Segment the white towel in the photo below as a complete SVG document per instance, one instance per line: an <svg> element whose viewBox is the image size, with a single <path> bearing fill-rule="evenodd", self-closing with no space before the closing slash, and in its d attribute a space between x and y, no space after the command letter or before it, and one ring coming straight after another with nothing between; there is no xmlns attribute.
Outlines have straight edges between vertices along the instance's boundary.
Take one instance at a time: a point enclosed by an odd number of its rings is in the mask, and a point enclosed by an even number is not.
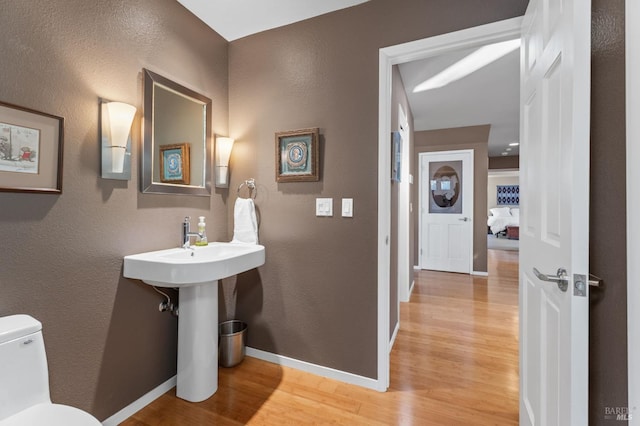
<svg viewBox="0 0 640 426"><path fill-rule="evenodd" d="M258 244L258 229L254 203L252 199L237 198L234 207L234 234L232 243L241 243Z"/></svg>

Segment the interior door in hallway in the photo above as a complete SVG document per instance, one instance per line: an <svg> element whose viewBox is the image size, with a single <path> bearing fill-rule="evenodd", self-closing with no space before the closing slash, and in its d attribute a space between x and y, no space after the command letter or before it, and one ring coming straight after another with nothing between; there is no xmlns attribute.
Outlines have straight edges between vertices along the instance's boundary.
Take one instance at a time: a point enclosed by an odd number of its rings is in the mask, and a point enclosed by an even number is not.
<svg viewBox="0 0 640 426"><path fill-rule="evenodd" d="M523 21L521 57L521 205L522 215L520 229L520 367L521 381L520 425L546 425L579 426L588 424L588 337L589 315L588 283L589 251L589 162L591 5L589 0L566 0L562 1L531 0Z"/></svg>
<svg viewBox="0 0 640 426"><path fill-rule="evenodd" d="M473 150L459 150L455 151L432 152L419 154L420 167L420 264L422 269L464 273L472 273L473 221Z"/></svg>

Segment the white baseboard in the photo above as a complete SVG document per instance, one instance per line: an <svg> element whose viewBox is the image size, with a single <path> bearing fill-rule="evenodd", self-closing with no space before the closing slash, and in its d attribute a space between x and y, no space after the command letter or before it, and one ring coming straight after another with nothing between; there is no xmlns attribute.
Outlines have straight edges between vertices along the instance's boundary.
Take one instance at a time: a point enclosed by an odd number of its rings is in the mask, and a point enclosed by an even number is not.
<svg viewBox="0 0 640 426"><path fill-rule="evenodd" d="M415 280L412 280L411 284L409 288L409 299L413 291L415 284Z"/></svg>
<svg viewBox="0 0 640 426"><path fill-rule="evenodd" d="M414 265L413 269L415 270L413 271L420 271L421 269L422 268L418 265Z"/></svg>
<svg viewBox="0 0 640 426"><path fill-rule="evenodd" d="M488 272L480 271L473 271L472 270L471 275L485 276L488 276ZM414 270L417 271L421 270L421 267L419 266L414 266ZM412 290L414 282L412 283L411 288ZM411 294L411 289L410 292Z"/></svg>
<svg viewBox="0 0 640 426"><path fill-rule="evenodd" d="M380 387L377 380L330 368L298 360L284 356L275 354L249 347L246 347L246 355L265 361L299 370L320 376L379 391Z"/></svg>
<svg viewBox="0 0 640 426"><path fill-rule="evenodd" d="M177 377L173 375L173 377L152 390L116 413L102 422L102 426L116 426L123 422L128 418L145 407L171 389L176 386L177 381Z"/></svg>
<svg viewBox="0 0 640 426"><path fill-rule="evenodd" d="M246 349L246 355L272 363L292 368L313 374L375 390L379 390L378 382L377 380L330 368L283 356L248 347ZM117 426L171 389L176 386L178 377L174 376L168 380L141 397L102 422L102 426ZM397 326L390 346L393 346L393 342L397 334L398 326Z"/></svg>

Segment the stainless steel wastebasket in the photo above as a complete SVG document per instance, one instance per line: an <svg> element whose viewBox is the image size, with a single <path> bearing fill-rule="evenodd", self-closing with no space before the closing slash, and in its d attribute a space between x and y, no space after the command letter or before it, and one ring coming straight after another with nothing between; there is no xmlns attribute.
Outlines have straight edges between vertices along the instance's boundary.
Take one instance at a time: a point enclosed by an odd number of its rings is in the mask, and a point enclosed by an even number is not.
<svg viewBox="0 0 640 426"><path fill-rule="evenodd" d="M223 367L232 367L239 364L243 359L245 355L245 351L247 324L238 320L232 320L219 323L219 365Z"/></svg>

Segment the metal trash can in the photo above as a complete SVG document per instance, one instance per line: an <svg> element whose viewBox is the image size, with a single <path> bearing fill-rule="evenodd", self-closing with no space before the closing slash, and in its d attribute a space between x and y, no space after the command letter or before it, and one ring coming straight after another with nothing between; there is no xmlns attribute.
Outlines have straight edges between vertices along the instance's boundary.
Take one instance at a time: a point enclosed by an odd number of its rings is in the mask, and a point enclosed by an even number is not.
<svg viewBox="0 0 640 426"><path fill-rule="evenodd" d="M219 323L219 365L223 367L232 367L238 365L243 359L245 355L245 351L247 324L238 320L232 320Z"/></svg>

